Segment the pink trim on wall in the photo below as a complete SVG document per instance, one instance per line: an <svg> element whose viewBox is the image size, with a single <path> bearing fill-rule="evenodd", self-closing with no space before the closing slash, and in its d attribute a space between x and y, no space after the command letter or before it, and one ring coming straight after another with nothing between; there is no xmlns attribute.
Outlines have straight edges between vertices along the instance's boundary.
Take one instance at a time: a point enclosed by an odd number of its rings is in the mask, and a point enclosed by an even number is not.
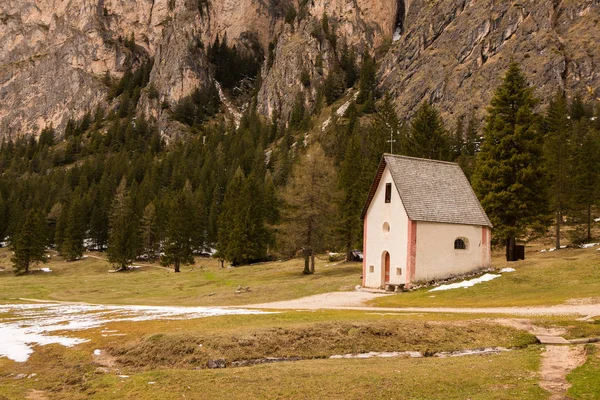
<svg viewBox="0 0 600 400"><path fill-rule="evenodd" d="M481 242L482 250L481 255L482 253L481 267L489 267L491 260L491 231L489 227L483 225L482 230L482 237Z"/></svg>
<svg viewBox="0 0 600 400"><path fill-rule="evenodd" d="M406 274L406 288L410 288L410 286L415 279L416 269L416 256L417 250L416 246L417 232L417 222L409 219L408 222L408 249L407 253Z"/></svg>
<svg viewBox="0 0 600 400"><path fill-rule="evenodd" d="M362 287L365 287L366 281L367 268L366 264L367 256L367 217L365 214L364 222L363 243L363 268L362 283Z"/></svg>

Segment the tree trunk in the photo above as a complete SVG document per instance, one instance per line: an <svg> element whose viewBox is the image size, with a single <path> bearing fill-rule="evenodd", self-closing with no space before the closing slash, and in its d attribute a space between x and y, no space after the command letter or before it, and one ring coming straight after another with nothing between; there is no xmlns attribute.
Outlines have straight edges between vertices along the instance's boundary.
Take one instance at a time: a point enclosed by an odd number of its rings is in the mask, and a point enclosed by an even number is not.
<svg viewBox="0 0 600 400"><path fill-rule="evenodd" d="M310 267L310 252L307 248L303 250L304 254L304 267L303 274L311 274Z"/></svg>
<svg viewBox="0 0 600 400"><path fill-rule="evenodd" d="M515 237L511 237L507 239L506 244L506 260L510 262L511 261L516 261L516 241Z"/></svg>
<svg viewBox="0 0 600 400"><path fill-rule="evenodd" d="M314 274L315 270L315 256L314 251L315 250L311 249L311 260L310 273L313 274Z"/></svg>
<svg viewBox="0 0 600 400"><path fill-rule="evenodd" d="M592 239L591 234L591 225L592 221L591 206L592 205L588 204L587 215L587 240L589 241Z"/></svg>
<svg viewBox="0 0 600 400"><path fill-rule="evenodd" d="M180 264L177 260L174 264L174 272L179 273L180 271Z"/></svg>
<svg viewBox="0 0 600 400"><path fill-rule="evenodd" d="M560 230L562 218L562 214L559 210L556 215L556 248L557 250L560 249Z"/></svg>

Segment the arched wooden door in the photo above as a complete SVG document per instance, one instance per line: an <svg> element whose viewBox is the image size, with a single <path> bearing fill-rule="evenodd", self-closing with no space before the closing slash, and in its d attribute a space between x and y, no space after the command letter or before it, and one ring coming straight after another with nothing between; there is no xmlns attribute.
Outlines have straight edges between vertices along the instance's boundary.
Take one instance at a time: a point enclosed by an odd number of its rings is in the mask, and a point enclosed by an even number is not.
<svg viewBox="0 0 600 400"><path fill-rule="evenodd" d="M387 284L390 282L390 254L387 252L385 252L384 259L384 283Z"/></svg>

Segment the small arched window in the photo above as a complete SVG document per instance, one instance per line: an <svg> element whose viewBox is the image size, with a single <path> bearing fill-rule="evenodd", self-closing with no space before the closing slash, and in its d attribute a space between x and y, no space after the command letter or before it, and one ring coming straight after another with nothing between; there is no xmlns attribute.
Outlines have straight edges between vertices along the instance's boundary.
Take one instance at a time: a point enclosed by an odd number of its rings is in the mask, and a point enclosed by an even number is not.
<svg viewBox="0 0 600 400"><path fill-rule="evenodd" d="M467 240L464 238L456 238L454 242L454 249L457 250L467 250Z"/></svg>

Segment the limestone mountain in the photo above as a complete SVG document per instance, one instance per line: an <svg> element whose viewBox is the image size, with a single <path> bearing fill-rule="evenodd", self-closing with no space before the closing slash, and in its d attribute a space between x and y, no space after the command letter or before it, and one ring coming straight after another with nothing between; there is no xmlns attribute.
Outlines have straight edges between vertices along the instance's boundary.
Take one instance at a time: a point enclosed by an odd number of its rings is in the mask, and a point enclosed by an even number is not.
<svg viewBox="0 0 600 400"><path fill-rule="evenodd" d="M455 118L474 110L481 116L510 59L520 62L540 97L548 98L562 87L570 94L580 93L588 99L600 98L600 75L596 70L600 60L597 44L600 39L600 3L596 0L564 1L428 0L115 0L7 0L0 3L0 135L38 134L48 124L61 131L71 117L76 119L97 107L119 108L119 98L109 100L107 82L120 78L127 70L150 62L149 84L141 90L137 111L156 119L163 134L175 134L181 127L173 121L170 108L195 91L213 84L216 70L208 60L208 50L218 38L236 46L239 51L251 53L263 61L255 92L258 111L268 117L275 113L287 119L300 92L309 110L313 106L325 80L340 59L343 45L350 47L358 61L365 50L376 55L378 88L381 93L389 92L399 115L410 116L418 104L426 99L433 101L446 117ZM244 106L244 101L226 101L225 106L232 115Z"/></svg>

